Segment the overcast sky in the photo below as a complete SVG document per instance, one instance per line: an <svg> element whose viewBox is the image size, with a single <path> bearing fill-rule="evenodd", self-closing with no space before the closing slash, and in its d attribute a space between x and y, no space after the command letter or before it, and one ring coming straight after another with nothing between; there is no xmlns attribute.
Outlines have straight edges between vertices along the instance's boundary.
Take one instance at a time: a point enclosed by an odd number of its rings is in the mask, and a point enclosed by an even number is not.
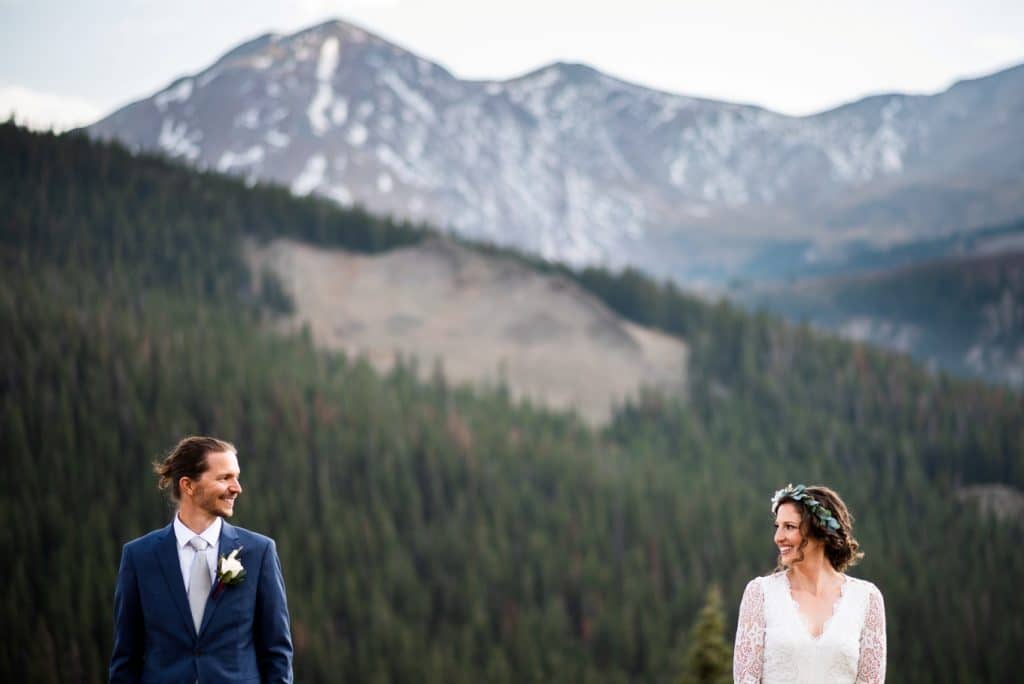
<svg viewBox="0 0 1024 684"><path fill-rule="evenodd" d="M753 104L792 115L812 114L873 93L892 92L934 93L962 78L984 75L1024 61L1024 1L984 0L857 0L445 0L0 0L0 116L16 108L18 120L61 128L91 121L129 102L153 94L179 76L198 72L238 43L268 31L289 33L332 18L348 20L447 68L459 78L512 78L554 61L582 62L629 81L671 92Z"/></svg>

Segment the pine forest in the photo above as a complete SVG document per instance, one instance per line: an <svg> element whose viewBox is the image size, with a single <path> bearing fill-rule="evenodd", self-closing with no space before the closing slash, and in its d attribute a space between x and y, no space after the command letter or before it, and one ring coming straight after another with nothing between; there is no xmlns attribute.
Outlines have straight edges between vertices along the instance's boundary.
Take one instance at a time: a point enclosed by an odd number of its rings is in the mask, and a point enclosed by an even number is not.
<svg viewBox="0 0 1024 684"><path fill-rule="evenodd" d="M233 521L276 538L288 587L298 682L725 682L740 596L747 581L775 568L769 496L785 483L825 483L840 491L854 512L865 559L850 572L878 584L886 599L890 682L1014 682L1024 641L1024 526L1019 517L1000 515L965 494L998 484L1024 490L1024 400L1014 390L929 372L909 359L721 302L706 301L635 271L575 270L513 254L535 268L564 272L623 317L683 338L690 347L690 376L685 397L646 392L619 408L610 424L595 429L574 415L512 400L504 387L470 388L418 370L433 360L411 358L389 373L378 373L365 360L315 348L309 333L281 334L272 324L292 303L273 276L250 273L241 252L244 241L284 237L366 254L419 242L433 230L201 171L80 136L31 133L9 122L0 126L0 249L3 283L0 293L0 441L8 475L0 486L3 543L0 681L105 682L112 641L112 595L121 546L138 535L168 523L172 509L157 490L151 464L186 434L213 434L238 444L244 490Z"/></svg>

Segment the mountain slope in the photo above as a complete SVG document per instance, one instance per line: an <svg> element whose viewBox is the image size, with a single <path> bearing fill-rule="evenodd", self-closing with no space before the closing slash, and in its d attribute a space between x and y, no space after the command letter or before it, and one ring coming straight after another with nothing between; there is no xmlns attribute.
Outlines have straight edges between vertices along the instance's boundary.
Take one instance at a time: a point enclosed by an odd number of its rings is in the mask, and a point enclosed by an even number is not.
<svg viewBox="0 0 1024 684"><path fill-rule="evenodd" d="M236 173L248 179L283 183L299 195L315 192L348 206L356 202L374 211L451 227L461 233L573 263L635 264L684 279L720 281L743 272L746 261L773 242L798 238L826 244L856 238L891 241L1024 216L1024 135L1015 123L1024 113L1024 66L959 84L936 96L885 95L871 98L810 117L792 118L758 108L661 93L615 79L582 65L555 64L510 81L462 81L435 65L356 27L336 20L289 36L267 35L238 47L199 74L184 77L156 95L117 111L88 129L95 136L120 139L135 149L159 150L203 167Z"/></svg>
<svg viewBox="0 0 1024 684"><path fill-rule="evenodd" d="M765 288L750 297L750 303L769 308L795 320L803 320L840 332L844 336L911 353L932 367L1024 388L1024 253L1018 250L1006 253L963 256L840 278L810 280L792 285ZM1020 239L1019 232L1008 236Z"/></svg>
<svg viewBox="0 0 1024 684"><path fill-rule="evenodd" d="M293 241L277 240L263 246L252 244L246 252L253 272L272 271L280 280L296 306L285 327L298 329L307 324L316 343L326 348L345 350L352 357L365 356L376 368L387 372L403 359L422 359L422 374L429 378L432 362L440 362L447 380L479 386L503 384L516 401L526 399L543 406L575 410L592 423L607 423L615 407L636 398L642 388L657 389L675 395L685 394L686 346L680 339L626 321L565 276L543 274L507 257L487 256L441 239L371 257L337 250L324 250Z"/></svg>

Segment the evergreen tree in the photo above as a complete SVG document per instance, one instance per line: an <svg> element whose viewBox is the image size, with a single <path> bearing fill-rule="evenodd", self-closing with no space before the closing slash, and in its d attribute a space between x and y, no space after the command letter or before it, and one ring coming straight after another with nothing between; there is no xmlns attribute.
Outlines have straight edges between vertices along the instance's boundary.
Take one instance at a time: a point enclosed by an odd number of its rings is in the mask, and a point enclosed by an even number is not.
<svg viewBox="0 0 1024 684"><path fill-rule="evenodd" d="M691 632L690 644L685 671L682 680L682 684L730 684L732 680L732 652L724 634L725 620L722 610L721 594L717 585L712 585L708 591L705 603Z"/></svg>

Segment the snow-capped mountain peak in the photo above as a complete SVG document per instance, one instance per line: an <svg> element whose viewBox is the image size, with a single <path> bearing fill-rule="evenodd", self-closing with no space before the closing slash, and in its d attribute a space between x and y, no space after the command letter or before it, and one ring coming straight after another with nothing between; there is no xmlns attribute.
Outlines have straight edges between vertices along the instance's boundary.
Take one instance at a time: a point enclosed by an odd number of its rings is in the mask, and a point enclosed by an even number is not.
<svg viewBox="0 0 1024 684"><path fill-rule="evenodd" d="M202 72L179 79L154 96L125 107L89 128L91 132L249 179L280 182L299 194L318 193L347 206L357 202L374 211L410 218L574 263L639 263L660 271L683 272L695 256L736 261L743 256L725 246L829 234L862 237L884 229L911 233L936 229L933 212L914 209L943 191L951 178L964 187L963 169L984 167L1003 180L978 180L971 192L997 187L1003 200L988 214L1024 213L1024 197L1005 190L1024 156L1018 127L1004 122L1021 121L1024 68L958 85L937 96L880 95L810 117L789 117L758 108L664 93L616 79L583 64L555 63L508 81L462 81L441 67L352 24L332 20L291 35L268 34L239 45ZM1002 162L986 167L977 150L1002 149ZM984 133L980 124L995 124L999 138ZM972 209L970 225L987 219ZM944 221L962 218L944 207Z"/></svg>

